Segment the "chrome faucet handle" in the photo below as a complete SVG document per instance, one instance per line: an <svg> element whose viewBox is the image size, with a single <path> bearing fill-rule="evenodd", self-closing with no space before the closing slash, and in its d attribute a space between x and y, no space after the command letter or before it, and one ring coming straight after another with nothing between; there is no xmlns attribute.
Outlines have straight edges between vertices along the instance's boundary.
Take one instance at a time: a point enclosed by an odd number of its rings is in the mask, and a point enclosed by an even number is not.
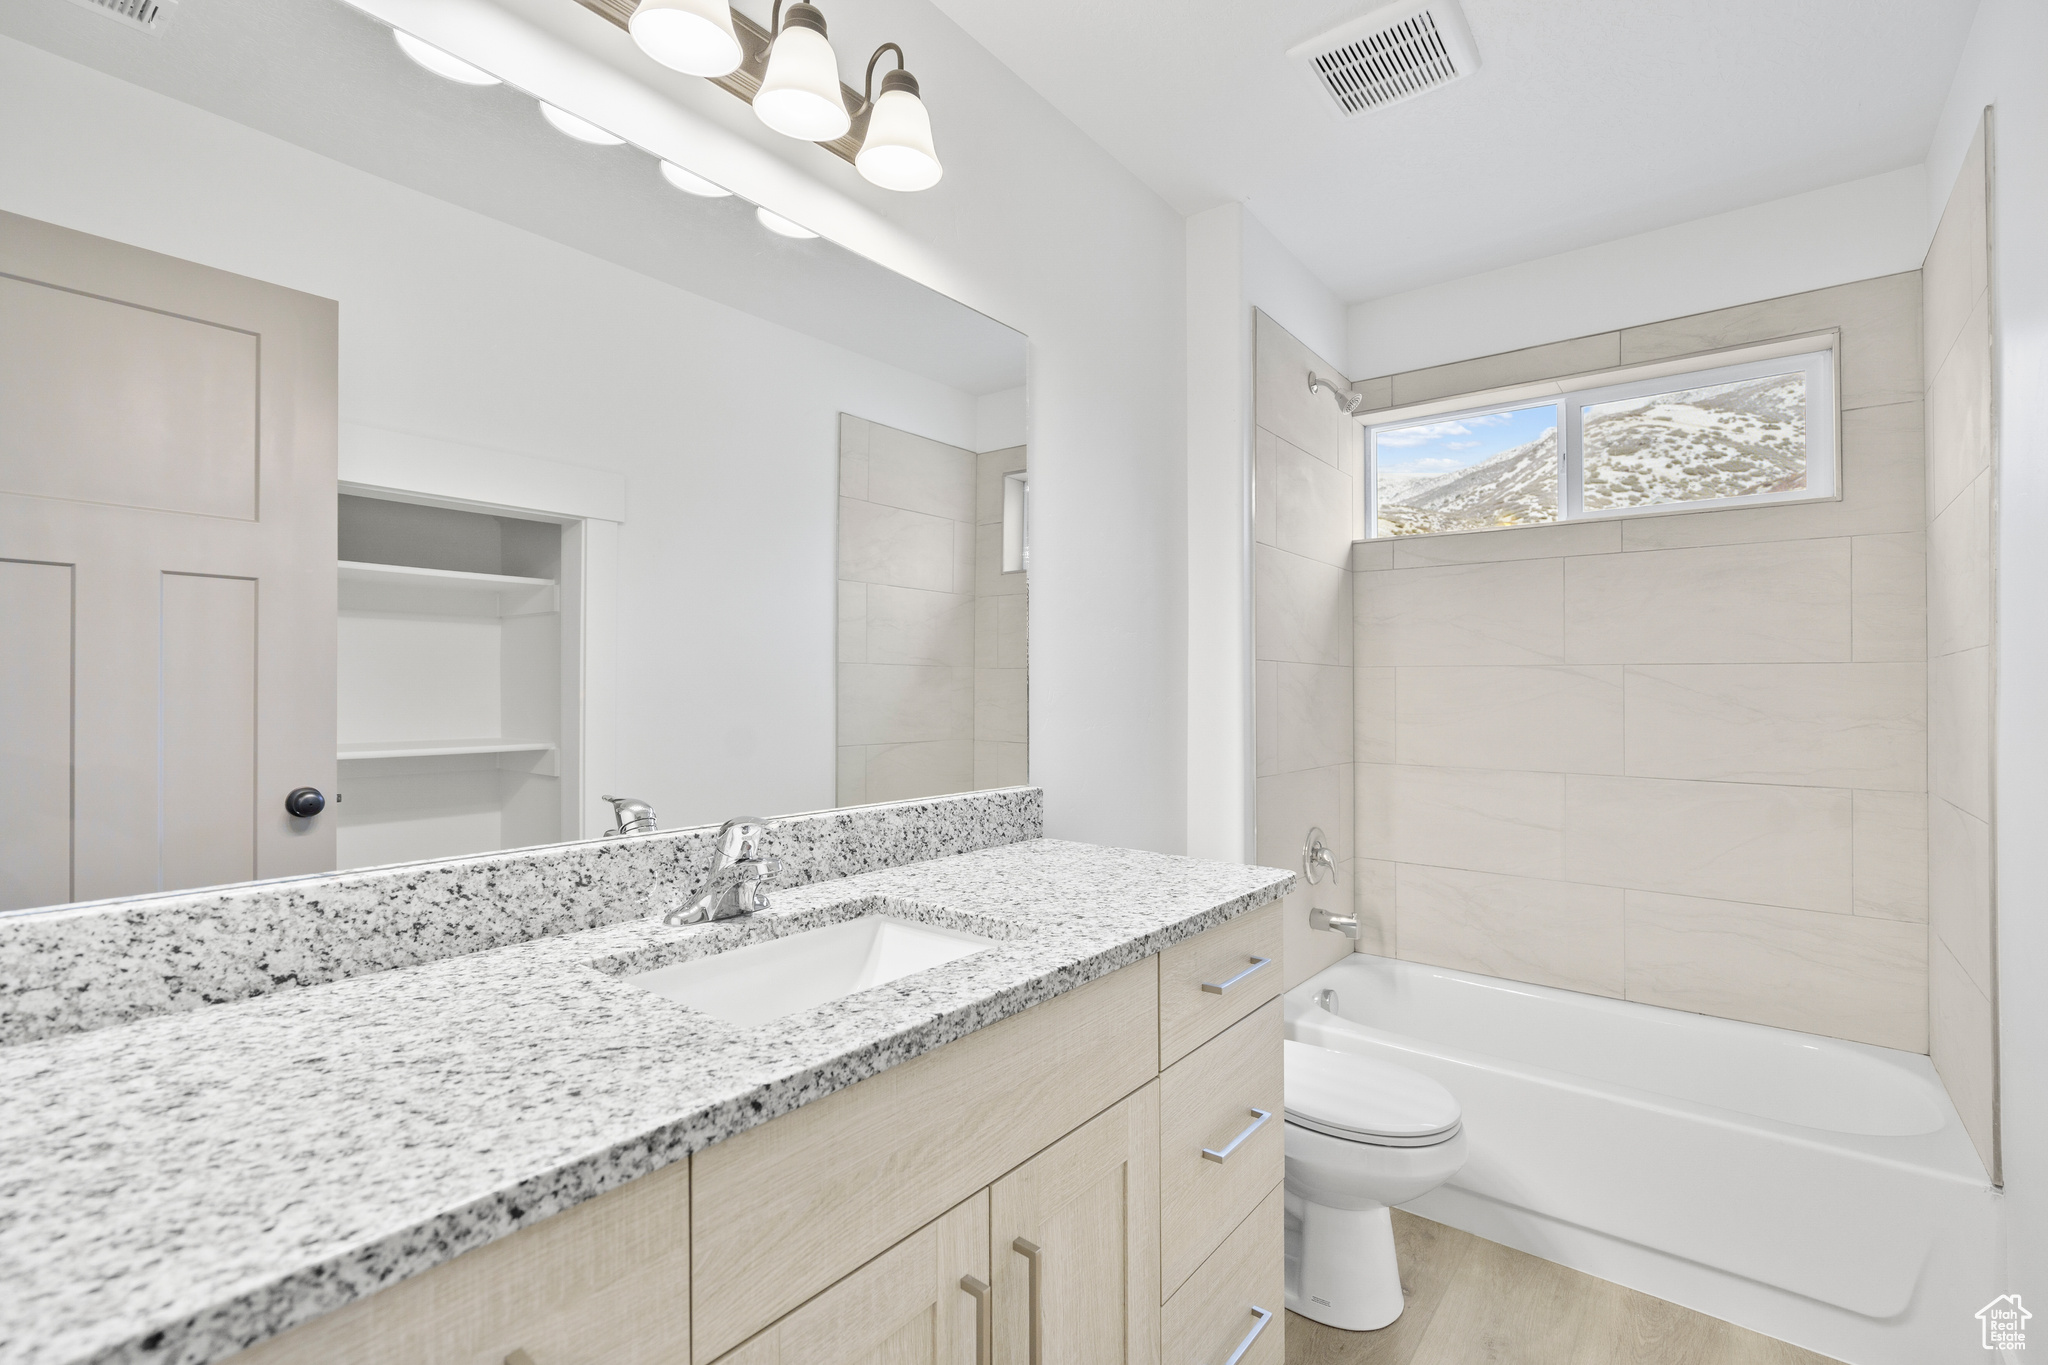
<svg viewBox="0 0 2048 1365"><path fill-rule="evenodd" d="M763 817L745 816L728 820L721 827L717 836L717 859L714 866L722 866L742 861L759 862L761 844L768 830L768 823Z"/></svg>
<svg viewBox="0 0 2048 1365"><path fill-rule="evenodd" d="M1327 845L1320 827L1312 827L1306 836L1303 848L1304 872L1309 885L1320 884L1322 871L1327 871L1333 884L1339 880L1337 865L1332 851Z"/></svg>
<svg viewBox="0 0 2048 1365"><path fill-rule="evenodd" d="M654 810L646 803L634 797L601 796L601 799L613 805L616 827L605 831L603 837L607 838L654 832L658 827Z"/></svg>

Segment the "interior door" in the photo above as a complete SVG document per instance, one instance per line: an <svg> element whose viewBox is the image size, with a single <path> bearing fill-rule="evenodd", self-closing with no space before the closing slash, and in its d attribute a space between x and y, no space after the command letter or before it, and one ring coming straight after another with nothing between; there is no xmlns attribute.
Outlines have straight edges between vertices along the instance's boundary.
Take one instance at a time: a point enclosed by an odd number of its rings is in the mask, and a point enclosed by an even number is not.
<svg viewBox="0 0 2048 1365"><path fill-rule="evenodd" d="M988 1329L989 1203L985 1190L966 1200L719 1359L716 1365L979 1365L987 1359L977 1349Z"/></svg>
<svg viewBox="0 0 2048 1365"><path fill-rule="evenodd" d="M1159 1147L1159 1087L1155 1080L1004 1177L991 1190L991 1249L995 1291L994 1361L999 1365L1156 1365L1160 1358Z"/></svg>
<svg viewBox="0 0 2048 1365"><path fill-rule="evenodd" d="M0 910L332 869L332 815L296 818L284 798L299 786L333 793L335 763L337 306L333 302L10 214L0 213L0 622Z"/></svg>

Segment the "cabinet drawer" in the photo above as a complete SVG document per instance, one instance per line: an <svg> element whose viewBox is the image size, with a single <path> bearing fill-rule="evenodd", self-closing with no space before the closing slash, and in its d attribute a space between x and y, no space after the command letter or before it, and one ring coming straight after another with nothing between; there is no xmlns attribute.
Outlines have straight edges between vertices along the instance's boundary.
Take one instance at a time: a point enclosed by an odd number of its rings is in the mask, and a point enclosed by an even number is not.
<svg viewBox="0 0 2048 1365"><path fill-rule="evenodd" d="M1161 1077L1161 1180L1163 1293L1170 1298L1284 1175L1282 1003L1275 998L1170 1068Z"/></svg>
<svg viewBox="0 0 2048 1365"><path fill-rule="evenodd" d="M236 1358L238 1365L497 1365L521 1350L536 1365L689 1365L689 1162L678 1162L265 1342Z"/></svg>
<svg viewBox="0 0 2048 1365"><path fill-rule="evenodd" d="M1157 1073L1157 959L1147 959L697 1153L693 1160L693 1235L696 1359L713 1359L1146 1083Z"/></svg>
<svg viewBox="0 0 2048 1365"><path fill-rule="evenodd" d="M1160 954L1160 1065L1163 1070L1278 995L1283 986L1281 905L1277 902L1209 930Z"/></svg>
<svg viewBox="0 0 2048 1365"><path fill-rule="evenodd" d="M1167 1303L1164 1310L1165 1359L1175 1365L1225 1365L1242 1346L1244 1354L1235 1357L1235 1365L1282 1365L1284 1354L1284 1187L1276 1185Z"/></svg>

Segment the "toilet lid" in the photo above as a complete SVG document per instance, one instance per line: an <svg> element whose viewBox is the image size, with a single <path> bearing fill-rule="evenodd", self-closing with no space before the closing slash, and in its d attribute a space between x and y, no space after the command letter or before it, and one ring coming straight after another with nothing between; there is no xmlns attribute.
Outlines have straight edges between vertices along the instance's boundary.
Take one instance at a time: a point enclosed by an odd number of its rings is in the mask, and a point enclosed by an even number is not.
<svg viewBox="0 0 2048 1365"><path fill-rule="evenodd" d="M1289 1040L1284 1043L1286 1121L1335 1137L1382 1146L1426 1146L1449 1140L1459 1129L1462 1113L1455 1097L1442 1085L1421 1073L1366 1055Z"/></svg>

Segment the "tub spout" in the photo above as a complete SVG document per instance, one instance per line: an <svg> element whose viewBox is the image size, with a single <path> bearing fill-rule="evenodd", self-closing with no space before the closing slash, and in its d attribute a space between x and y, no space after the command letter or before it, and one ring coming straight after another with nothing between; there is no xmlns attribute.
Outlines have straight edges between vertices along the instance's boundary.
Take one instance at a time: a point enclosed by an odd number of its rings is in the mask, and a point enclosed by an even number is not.
<svg viewBox="0 0 2048 1365"><path fill-rule="evenodd" d="M1360 936L1360 929L1356 915L1338 915L1320 908L1311 909L1310 923L1312 930L1326 930L1340 933L1356 942Z"/></svg>

